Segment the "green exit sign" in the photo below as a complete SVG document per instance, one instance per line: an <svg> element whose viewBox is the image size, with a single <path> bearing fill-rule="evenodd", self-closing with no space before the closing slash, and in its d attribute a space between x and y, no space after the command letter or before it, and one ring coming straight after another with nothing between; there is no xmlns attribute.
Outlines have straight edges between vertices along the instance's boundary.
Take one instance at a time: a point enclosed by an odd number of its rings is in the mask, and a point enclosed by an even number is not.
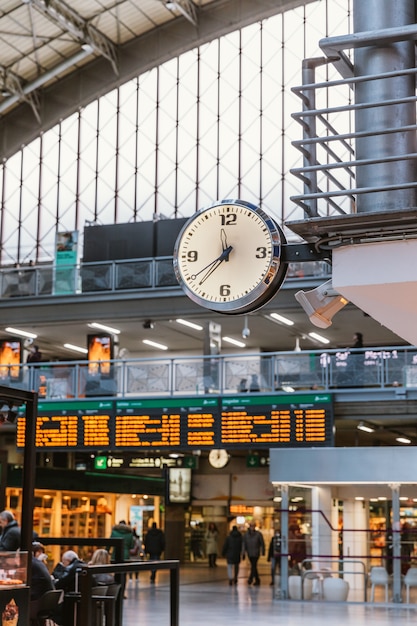
<svg viewBox="0 0 417 626"><path fill-rule="evenodd" d="M260 460L259 455L253 454L251 454L246 457L246 466L249 467L259 467L260 465Z"/></svg>
<svg viewBox="0 0 417 626"><path fill-rule="evenodd" d="M182 466L188 468L193 469L197 469L198 467L198 457L196 456L185 456L182 460Z"/></svg>
<svg viewBox="0 0 417 626"><path fill-rule="evenodd" d="M103 470L107 469L107 456L96 456L94 460L94 468L97 470Z"/></svg>

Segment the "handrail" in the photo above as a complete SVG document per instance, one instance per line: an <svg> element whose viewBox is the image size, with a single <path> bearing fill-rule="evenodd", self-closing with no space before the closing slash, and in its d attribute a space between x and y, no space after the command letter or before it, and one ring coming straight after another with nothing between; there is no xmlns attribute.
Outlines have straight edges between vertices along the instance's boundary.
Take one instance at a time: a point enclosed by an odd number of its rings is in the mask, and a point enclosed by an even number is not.
<svg viewBox="0 0 417 626"><path fill-rule="evenodd" d="M71 295L84 295L102 293L114 293L130 291L150 292L176 288L180 289L173 267L173 260L171 256L89 262L56 266L50 261L33 265L6 267L0 267L0 302L23 298L27 299ZM329 275L329 265L323 261L309 261L304 263L293 262L289 264L287 278L298 278L301 269L304 276L319 280Z"/></svg>
<svg viewBox="0 0 417 626"><path fill-rule="evenodd" d="M304 566L305 562L310 564L317 563L321 564L326 563L335 564L335 563L359 565L364 569L360 572L353 570L338 569L337 571L322 568L309 570L304 569L301 576L302 581L301 588L301 599L303 599L304 578L312 578L312 574L322 574L328 576L337 575L339 576L345 574L361 574L364 578L364 602L367 602L367 575L365 563L358 560L333 558L327 558L323 559L319 557L314 558L307 558L302 561L301 565Z"/></svg>
<svg viewBox="0 0 417 626"><path fill-rule="evenodd" d="M101 397L147 397L213 395L229 395L241 393L240 385L241 379L247 379L249 392L251 378L256 377L259 383L256 393L268 394L275 393L355 391L358 395L368 390L388 391L396 396L403 396L410 390L417 389L417 347L374 347L362 350L347 349L343 350L228 354L213 356L196 356L153 358L129 358L92 362L87 360L12 364L0 364L0 383L5 386L38 391L39 401L67 399L72 400Z"/></svg>
<svg viewBox="0 0 417 626"><path fill-rule="evenodd" d="M132 572L139 572L143 570L170 570L170 626L179 626L179 560L161 560L159 561L149 561L117 563L106 565L97 565L93 566L85 565L81 566L80 574L78 579L79 583L80 599L79 626L90 626L93 622L91 596L91 591L93 584L92 575L98 573L113 573L120 576ZM123 592L120 592L116 601L116 622L115 626L121 626L122 622L122 604Z"/></svg>

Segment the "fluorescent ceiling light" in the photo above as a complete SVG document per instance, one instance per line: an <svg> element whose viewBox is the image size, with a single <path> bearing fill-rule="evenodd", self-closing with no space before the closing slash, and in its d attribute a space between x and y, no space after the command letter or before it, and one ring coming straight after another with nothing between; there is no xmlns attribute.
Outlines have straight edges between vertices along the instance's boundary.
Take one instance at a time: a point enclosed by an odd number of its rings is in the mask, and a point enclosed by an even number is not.
<svg viewBox="0 0 417 626"><path fill-rule="evenodd" d="M295 323L291 320L277 313L272 313L271 312L270 317L277 321L289 326L295 325L293 324Z"/></svg>
<svg viewBox="0 0 417 626"><path fill-rule="evenodd" d="M315 332L311 332L307 334L312 338L324 344L329 344L330 342L330 340Z"/></svg>
<svg viewBox="0 0 417 626"><path fill-rule="evenodd" d="M374 432L375 430L374 428L362 422L361 422L357 425L357 429L358 429L365 432L370 433Z"/></svg>
<svg viewBox="0 0 417 626"><path fill-rule="evenodd" d="M88 353L88 350L85 348L68 343L66 343L65 342L64 347L70 350L86 354Z"/></svg>
<svg viewBox="0 0 417 626"><path fill-rule="evenodd" d="M200 325L181 318L177 318L175 321L179 324L192 328L192 329L200 331L203 330L203 326Z"/></svg>
<svg viewBox="0 0 417 626"><path fill-rule="evenodd" d="M33 339L37 338L37 334L36 334L22 330L11 327L7 327L5 330L10 333L20 336Z"/></svg>
<svg viewBox="0 0 417 626"><path fill-rule="evenodd" d="M222 338L222 340L235 346L243 348L247 345L243 342L226 336Z"/></svg>
<svg viewBox="0 0 417 626"><path fill-rule="evenodd" d="M94 328L108 332L112 334L120 334L121 331L115 328L98 323L94 322L88 324L89 327Z"/></svg>
<svg viewBox="0 0 417 626"><path fill-rule="evenodd" d="M411 440L405 437L401 436L399 437L397 437L396 440L397 442L405 444L410 444L411 442Z"/></svg>
<svg viewBox="0 0 417 626"><path fill-rule="evenodd" d="M142 341L144 342L143 343L152 347L162 350L167 350L168 348L168 346L161 344L151 340L146 339Z"/></svg>

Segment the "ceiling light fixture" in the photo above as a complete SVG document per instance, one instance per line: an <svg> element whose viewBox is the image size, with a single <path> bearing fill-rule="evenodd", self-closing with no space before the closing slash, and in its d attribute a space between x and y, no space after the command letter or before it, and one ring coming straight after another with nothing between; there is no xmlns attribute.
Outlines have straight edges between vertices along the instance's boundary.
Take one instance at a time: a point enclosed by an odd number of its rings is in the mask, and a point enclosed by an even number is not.
<svg viewBox="0 0 417 626"><path fill-rule="evenodd" d="M294 324L295 323L291 320L277 313L271 313L269 317L276 321L277 321L284 324L288 326L293 326Z"/></svg>
<svg viewBox="0 0 417 626"><path fill-rule="evenodd" d="M68 343L66 343L65 342L64 347L70 350L86 354L88 353L88 350L85 348Z"/></svg>
<svg viewBox="0 0 417 626"><path fill-rule="evenodd" d="M411 440L403 436L398 436L400 437L396 437L396 441L400 443L407 444L411 444Z"/></svg>
<svg viewBox="0 0 417 626"><path fill-rule="evenodd" d="M330 342L330 340L315 332L312 332L308 333L308 336L324 344L329 344Z"/></svg>
<svg viewBox="0 0 417 626"><path fill-rule="evenodd" d="M203 326L200 325L181 318L177 318L175 321L179 324L199 331L203 330Z"/></svg>
<svg viewBox="0 0 417 626"><path fill-rule="evenodd" d="M243 342L226 336L221 339L226 342L236 346L242 348L246 347L246 344Z"/></svg>
<svg viewBox="0 0 417 626"><path fill-rule="evenodd" d="M143 339L143 343L152 347L162 350L167 350L168 348L168 346L164 345L154 341L145 339L144 341Z"/></svg>
<svg viewBox="0 0 417 626"><path fill-rule="evenodd" d="M88 324L89 327L101 330L108 332L112 334L120 334L121 330L108 326L104 325L100 323L93 322Z"/></svg>
<svg viewBox="0 0 417 626"><path fill-rule="evenodd" d="M362 431L364 432L371 433L375 431L375 428L361 421L357 426L357 429Z"/></svg>
<svg viewBox="0 0 417 626"><path fill-rule="evenodd" d="M7 327L5 330L10 333L27 338L31 338L33 339L37 338L38 335L30 332L18 329L11 327Z"/></svg>

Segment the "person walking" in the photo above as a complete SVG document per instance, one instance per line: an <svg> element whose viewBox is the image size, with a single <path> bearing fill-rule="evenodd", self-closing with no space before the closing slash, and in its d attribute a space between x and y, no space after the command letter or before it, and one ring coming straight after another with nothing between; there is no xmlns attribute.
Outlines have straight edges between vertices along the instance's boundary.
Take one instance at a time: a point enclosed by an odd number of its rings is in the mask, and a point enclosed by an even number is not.
<svg viewBox="0 0 417 626"><path fill-rule="evenodd" d="M208 559L209 567L217 567L216 559L217 561L218 543L218 530L216 525L214 522L210 522L207 529L205 536L206 546L206 552Z"/></svg>
<svg viewBox="0 0 417 626"><path fill-rule="evenodd" d="M251 566L248 580L248 584L260 585L260 579L257 567L257 564L260 556L265 554L265 543L262 535L256 528L254 522L251 522L247 531L243 537L242 556L243 560L247 554Z"/></svg>
<svg viewBox="0 0 417 626"><path fill-rule="evenodd" d="M21 530L12 512L5 510L0 513L0 525L1 529L0 544L0 551L15 551L20 548L21 538Z"/></svg>
<svg viewBox="0 0 417 626"><path fill-rule="evenodd" d="M227 570L229 582L229 585L237 584L242 550L242 545L243 541L242 536L235 524L225 540L222 551L222 556L227 560Z"/></svg>
<svg viewBox="0 0 417 626"><path fill-rule="evenodd" d="M280 532L277 528L274 534L271 539L269 546L267 558L268 561L271 562L271 586L275 584L275 577L277 566L279 567L279 562L281 554L281 537Z"/></svg>
<svg viewBox="0 0 417 626"><path fill-rule="evenodd" d="M145 537L144 544L145 548L145 552L149 555L149 560L160 560L161 555L165 548L165 536L162 530L158 528L156 522L153 522L151 527L148 531ZM156 570L151 570L151 575L150 579L151 583L155 583L156 574Z"/></svg>
<svg viewBox="0 0 417 626"><path fill-rule="evenodd" d="M132 528L127 524L125 520L121 520L119 523L113 526L110 536L111 539L123 539L122 547L123 545L122 555L123 561L130 561L130 550L134 548L134 537ZM115 559L115 551L113 548L111 551L112 561L116 560Z"/></svg>

